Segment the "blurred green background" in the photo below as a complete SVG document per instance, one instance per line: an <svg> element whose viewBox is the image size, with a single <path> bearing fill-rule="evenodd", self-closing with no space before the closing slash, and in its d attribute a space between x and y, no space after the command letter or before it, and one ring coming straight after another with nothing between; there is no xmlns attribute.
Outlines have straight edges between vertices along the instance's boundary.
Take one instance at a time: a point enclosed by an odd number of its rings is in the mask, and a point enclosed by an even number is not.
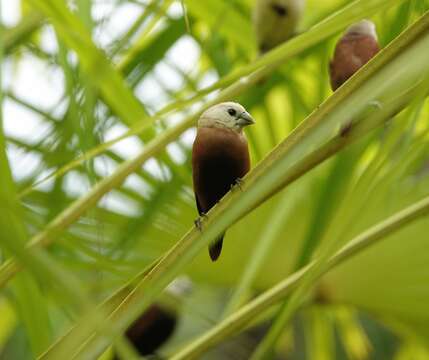
<svg viewBox="0 0 429 360"><path fill-rule="evenodd" d="M121 163L134 157L154 139L215 96L216 91L206 96L200 90L258 58L252 21L253 0L123 0L28 1L2 0L2 74L4 146L21 208L18 215L30 237L46 230L49 223L102 179L110 176ZM161 302L177 315L178 323L172 339L156 352L167 357L197 336L209 329L225 315L303 266L331 239L339 246L396 212L429 195L429 105L420 98L387 123L275 195L228 230L221 259L213 265L206 251L200 253L183 274L191 284L185 293L164 296ZM280 359L429 359L429 219L423 218L335 268L315 284L277 343L275 356ZM192 189L190 155L195 129L191 127L96 203L65 231L58 234L46 255L59 267L77 278L94 303L102 302L180 239L192 225L197 216ZM257 121L247 133L253 165L258 163L319 105L331 95L327 68L339 33L287 61L270 76L232 100L242 103ZM0 287L0 359L32 359L40 355L72 326L77 318L72 300L54 286L28 261L24 270ZM429 9L429 1L417 0L399 3L372 15L383 48ZM266 313L250 330L224 341L201 358L208 359L247 359L266 332L276 311ZM308 0L299 30L303 32L350 2L338 0ZM156 123L107 148L100 145L141 126L140 119L155 116L169 103L177 104L173 111L160 117ZM10 258L14 231L3 225L0 244L2 262ZM73 167L62 168L95 148L101 152ZM258 256L259 266L250 262Z"/></svg>

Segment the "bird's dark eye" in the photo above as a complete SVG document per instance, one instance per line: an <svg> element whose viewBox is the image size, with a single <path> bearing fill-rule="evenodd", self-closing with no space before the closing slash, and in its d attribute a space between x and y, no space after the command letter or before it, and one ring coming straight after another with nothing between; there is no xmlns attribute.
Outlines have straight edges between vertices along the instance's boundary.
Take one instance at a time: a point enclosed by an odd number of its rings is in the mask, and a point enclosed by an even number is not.
<svg viewBox="0 0 429 360"><path fill-rule="evenodd" d="M271 5L272 10L279 16L282 17L286 16L288 13L288 11L287 7L283 6L279 4L275 4L275 3Z"/></svg>
<svg viewBox="0 0 429 360"><path fill-rule="evenodd" d="M232 108L228 109L228 111L229 115L234 116L237 114L236 110Z"/></svg>

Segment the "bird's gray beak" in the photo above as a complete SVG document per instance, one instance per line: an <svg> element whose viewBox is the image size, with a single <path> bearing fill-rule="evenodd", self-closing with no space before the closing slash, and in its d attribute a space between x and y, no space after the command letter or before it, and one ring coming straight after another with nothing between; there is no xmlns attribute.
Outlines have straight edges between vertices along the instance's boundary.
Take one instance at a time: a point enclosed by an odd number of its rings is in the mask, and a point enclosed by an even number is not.
<svg viewBox="0 0 429 360"><path fill-rule="evenodd" d="M238 116L237 120L237 124L243 127L246 126L254 124L255 122L251 115L248 112L244 111Z"/></svg>

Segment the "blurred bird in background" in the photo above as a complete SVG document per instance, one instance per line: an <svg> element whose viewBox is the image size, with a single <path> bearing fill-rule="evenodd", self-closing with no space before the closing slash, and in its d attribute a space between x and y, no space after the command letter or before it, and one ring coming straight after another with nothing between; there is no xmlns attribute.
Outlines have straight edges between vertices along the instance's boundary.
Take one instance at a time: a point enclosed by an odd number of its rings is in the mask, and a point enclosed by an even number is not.
<svg viewBox="0 0 429 360"><path fill-rule="evenodd" d="M130 342L135 348L138 353L143 356L154 355L159 348L171 337L177 325L177 314L173 311L157 304L153 304L128 328L125 335Z"/></svg>
<svg viewBox="0 0 429 360"><path fill-rule="evenodd" d="M305 0L256 0L253 16L253 21L258 45L259 53L263 54L287 40L295 35L300 20L303 14L305 5Z"/></svg>
<svg viewBox="0 0 429 360"><path fill-rule="evenodd" d="M348 28L343 36L338 42L336 46L333 58L330 63L330 78L332 90L335 91L373 57L378 53L380 49L376 32L376 28L374 23L368 20L363 20L354 24Z"/></svg>
<svg viewBox="0 0 429 360"><path fill-rule="evenodd" d="M124 334L130 343L134 346L135 350L139 355L144 356L149 359L163 359L158 352L173 336L180 320L180 309L185 297L190 295L193 290L193 285L189 279L185 277L179 277L169 284L164 293L163 301L153 304L136 319L127 329ZM118 355L114 353L113 360L120 360Z"/></svg>
<svg viewBox="0 0 429 360"><path fill-rule="evenodd" d="M197 207L200 216L205 215L231 188L235 184L239 184L239 180L250 170L250 160L247 141L243 132L243 128L254 123L253 117L239 104L232 102L226 102L215 105L204 112L199 119L196 138L193 145L192 155L193 183ZM210 245L209 252L212 261L216 261L221 252L224 233ZM199 220L195 223L199 226Z"/></svg>

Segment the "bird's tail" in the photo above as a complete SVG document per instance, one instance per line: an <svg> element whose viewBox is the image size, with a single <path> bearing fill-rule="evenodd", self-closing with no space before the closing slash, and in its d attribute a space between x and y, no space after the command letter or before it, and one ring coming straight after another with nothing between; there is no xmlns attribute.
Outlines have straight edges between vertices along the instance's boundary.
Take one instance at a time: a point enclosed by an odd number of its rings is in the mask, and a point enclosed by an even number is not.
<svg viewBox="0 0 429 360"><path fill-rule="evenodd" d="M221 253L222 248L223 240L225 233L224 233L218 237L218 238L209 245L209 253L210 257L213 262L217 260L219 257Z"/></svg>

